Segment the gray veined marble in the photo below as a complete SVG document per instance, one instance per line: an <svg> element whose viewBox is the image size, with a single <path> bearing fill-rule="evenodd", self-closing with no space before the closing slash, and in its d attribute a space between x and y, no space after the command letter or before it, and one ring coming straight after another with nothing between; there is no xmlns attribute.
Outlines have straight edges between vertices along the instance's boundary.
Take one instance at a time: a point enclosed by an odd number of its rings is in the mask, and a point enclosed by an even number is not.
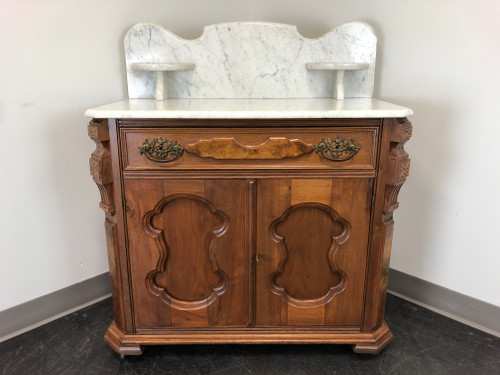
<svg viewBox="0 0 500 375"><path fill-rule="evenodd" d="M343 85L343 97L372 97L373 91L377 39L370 26L359 22L348 23L333 29L317 39L311 39L301 36L295 26L273 23L251 22L238 22L206 26L199 39L185 40L155 24L143 23L135 25L125 36L125 51L129 98L290 98L341 97L338 87L339 79ZM169 66L194 66L193 70L169 69L158 71L158 64L151 70L137 69L154 63ZM361 70L348 70L357 65ZM316 66L315 70L308 69L307 65ZM333 78L336 73L336 84Z"/></svg>
<svg viewBox="0 0 500 375"><path fill-rule="evenodd" d="M228 118L248 118L252 119L263 118L365 118L406 117L414 114L411 109L389 103L372 98L350 98L343 100L336 100L329 98L289 98L287 99L171 99L165 100L143 99L129 99L89 109L85 112L86 116L96 118Z"/></svg>

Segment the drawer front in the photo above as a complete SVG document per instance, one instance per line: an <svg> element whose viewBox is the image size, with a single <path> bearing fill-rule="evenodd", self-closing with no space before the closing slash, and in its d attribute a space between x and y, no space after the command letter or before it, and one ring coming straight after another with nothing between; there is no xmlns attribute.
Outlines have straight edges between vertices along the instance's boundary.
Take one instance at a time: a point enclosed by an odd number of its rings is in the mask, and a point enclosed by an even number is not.
<svg viewBox="0 0 500 375"><path fill-rule="evenodd" d="M235 128L231 129L223 128L200 129L196 128L125 128L120 131L122 146L123 165L125 170L157 170L236 169L352 169L371 170L375 168L377 151L378 127L316 127L312 128Z"/></svg>

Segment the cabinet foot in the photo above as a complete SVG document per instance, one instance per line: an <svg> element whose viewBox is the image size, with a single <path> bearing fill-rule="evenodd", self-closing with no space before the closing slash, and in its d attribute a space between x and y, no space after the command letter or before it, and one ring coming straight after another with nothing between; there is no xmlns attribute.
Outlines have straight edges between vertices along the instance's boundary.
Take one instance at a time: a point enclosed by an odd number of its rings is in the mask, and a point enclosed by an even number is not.
<svg viewBox="0 0 500 375"><path fill-rule="evenodd" d="M125 339L125 333L118 328L114 322L113 322L108 329L104 337L105 342L116 352L124 359L126 355L142 355L144 347L136 343L130 342Z"/></svg>
<svg viewBox="0 0 500 375"><path fill-rule="evenodd" d="M353 345L353 351L357 353L370 354L377 354L393 339L393 335L389 328L384 321L382 325L378 330L374 332L373 337L373 341L365 342Z"/></svg>

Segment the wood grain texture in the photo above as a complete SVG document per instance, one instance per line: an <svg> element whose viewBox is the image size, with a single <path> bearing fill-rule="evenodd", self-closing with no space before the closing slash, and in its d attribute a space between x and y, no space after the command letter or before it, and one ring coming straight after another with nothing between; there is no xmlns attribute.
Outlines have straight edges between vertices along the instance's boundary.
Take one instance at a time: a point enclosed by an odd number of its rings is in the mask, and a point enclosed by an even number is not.
<svg viewBox="0 0 500 375"><path fill-rule="evenodd" d="M385 191L385 197L384 214L389 214L398 208L397 196L401 188L409 174L410 164L409 154L404 149L404 145L412 137L412 124L405 118L403 119L395 119L392 124L390 141L391 145L389 156L388 172Z"/></svg>
<svg viewBox="0 0 500 375"><path fill-rule="evenodd" d="M298 139L290 139L283 137L270 137L262 143L257 145L247 145L240 143L236 138L222 138L204 139L185 145L185 150L203 158L224 159L247 160L261 159L264 160L273 160L299 156L312 152L313 148L313 144L307 144Z"/></svg>
<svg viewBox="0 0 500 375"><path fill-rule="evenodd" d="M379 118L360 118L356 119L348 118L316 118L306 119L302 118L294 119L291 118L255 119L188 119L160 118L150 119L145 118L143 119L117 119L119 126L123 128L152 128L156 127L165 128L226 128L230 129L241 128L257 129L262 128L270 129L292 127L346 127L380 126L383 120Z"/></svg>
<svg viewBox="0 0 500 375"><path fill-rule="evenodd" d="M275 294L282 297L287 304L293 307L304 308L311 308L326 304L337 294L342 292L346 286L346 274L336 266L335 257L340 246L348 240L351 232L350 224L343 219L332 209L327 205L316 203L306 202L289 207L282 216L271 223L269 231L273 241L279 244L280 254L280 261L277 269L270 277L271 290Z"/></svg>
<svg viewBox="0 0 500 375"><path fill-rule="evenodd" d="M298 169L347 170L351 169L374 170L376 163L376 146L378 127L350 127L264 128L251 129L237 127L233 129L221 128L202 129L196 128L122 128L121 133L125 171L156 170L227 170L236 171L244 169L276 170L289 169ZM312 151L312 145L319 143L322 138L338 137L354 139L361 149L352 159L342 162L333 162ZM176 142L186 150L182 156L167 163L157 163L142 155L139 149L144 141L159 138L167 139Z"/></svg>
<svg viewBox="0 0 500 375"><path fill-rule="evenodd" d="M109 119L89 126L89 133L97 144L92 175L105 191L102 208L106 211L106 237L113 293L114 320L105 337L107 343L120 354L141 354L144 345L202 343L341 343L354 345L353 350L362 353L378 353L393 337L384 320L384 305L393 228L392 213L397 206L397 195L409 172L409 159L403 147L411 135L411 125L406 119L222 120L183 120L175 119L121 120ZM144 140L161 137L176 141L187 150L181 157L165 164L155 163L140 154L138 148ZM311 151L320 139L338 137L355 140L361 147L354 158L342 162L332 162Z"/></svg>
<svg viewBox="0 0 500 375"><path fill-rule="evenodd" d="M101 197L100 208L112 215L114 214L113 179L109 139L108 120L100 119L93 119L88 126L88 135L96 144L96 148L89 159L90 171L92 177L97 186L98 186Z"/></svg>
<svg viewBox="0 0 500 375"><path fill-rule="evenodd" d="M126 321L124 296L120 266L119 241L117 220L115 206L115 196L113 167L111 150L117 143L110 142L110 133L107 120L99 119L92 119L88 126L88 135L96 144L96 149L91 155L89 162L91 175L99 190L101 197L100 207L105 213L105 233L108 263L111 282L111 287L113 304L114 320L119 327L125 328Z"/></svg>
<svg viewBox="0 0 500 375"><path fill-rule="evenodd" d="M121 147L119 139L119 131L117 119L108 119L108 126L109 132L113 179L114 201L116 201L114 218L116 225L115 227L117 236L114 245L115 260L118 273L119 291L117 298L118 304L113 303L113 307L115 312L119 311L123 316L123 326L118 328L125 330L126 334L135 332L135 325L133 311L134 306L132 296L130 280L129 252L126 223L126 201L123 189L123 167L121 157ZM112 300L115 301L114 295Z"/></svg>
<svg viewBox="0 0 500 375"><path fill-rule="evenodd" d="M376 185L375 203L372 215L372 224L370 240L370 250L368 258L368 263L363 331L369 332L384 324L385 303L394 223L392 213L398 207L397 200L397 195L408 174L409 160L408 155L403 148L404 144L411 136L412 132L411 123L406 119L384 119L381 135L379 163Z"/></svg>
<svg viewBox="0 0 500 375"><path fill-rule="evenodd" d="M175 194L164 198L157 203L153 210L146 213L143 219L143 230L154 238L160 255L156 268L147 275L146 282L148 290L176 310L197 310L205 308L226 292L228 287L228 278L225 272L219 268L216 255L218 239L225 235L228 229L228 218L223 212L219 211L207 200L196 195L188 194ZM189 273L184 272L180 278L179 271L187 266L191 267Z"/></svg>
<svg viewBox="0 0 500 375"><path fill-rule="evenodd" d="M412 137L412 124L405 118L401 118L392 120L389 157L387 176L385 186L382 235L384 239L381 262L378 309L377 318L377 325L383 324L383 319L385 311L386 298L392 245L392 241L394 229L393 211L399 207L397 197L402 186L409 175L410 163L409 155L404 149L404 144Z"/></svg>
<svg viewBox="0 0 500 375"><path fill-rule="evenodd" d="M325 305L324 310L316 309L325 325L342 325L359 326L361 322L365 272L373 179L362 179L341 178L337 179L313 179L295 180L269 179L260 181L257 198L257 248L260 254L257 270L256 303L256 326L304 325L311 321L311 312L303 312L304 320L298 319L297 307L312 310L321 305ZM286 214L290 207L309 207L309 212L303 212L286 226L281 228L287 235L280 234L279 221L285 222ZM284 253L283 246L294 251ZM316 185L321 186L315 194ZM295 206L291 206L293 196ZM293 300L289 296L299 297ZM297 201L301 196L304 201Z"/></svg>
<svg viewBox="0 0 500 375"><path fill-rule="evenodd" d="M135 250L130 256L132 287L135 305L148 307L147 309L135 308L135 321L138 328L154 327L195 326L199 327L214 326L246 326L248 309L245 282L245 243L243 235L245 224L245 208L244 204L246 189L244 181L219 180L215 181L192 180L185 182L171 181L125 180L125 192L127 199L127 215L129 246Z"/></svg>
<svg viewBox="0 0 500 375"><path fill-rule="evenodd" d="M355 352L376 354L392 340L393 336L387 325L383 323L379 328L371 332L360 332L348 327L339 327L334 330L316 327L310 327L274 330L269 328L263 329L256 328L216 330L192 329L178 329L166 331L150 332L142 332L134 334L127 334L120 330L113 322L105 335L106 342L118 353L128 355L141 354L145 345L205 344L229 343L234 344L275 344L279 343L290 344L304 343L309 344L352 344Z"/></svg>

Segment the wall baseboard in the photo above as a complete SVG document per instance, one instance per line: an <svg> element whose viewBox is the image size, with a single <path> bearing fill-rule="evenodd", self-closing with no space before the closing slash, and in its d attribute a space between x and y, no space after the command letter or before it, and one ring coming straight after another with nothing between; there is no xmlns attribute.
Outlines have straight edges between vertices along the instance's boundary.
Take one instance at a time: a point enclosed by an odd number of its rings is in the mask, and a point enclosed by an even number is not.
<svg viewBox="0 0 500 375"><path fill-rule="evenodd" d="M490 304L418 278L390 268L388 286L388 293L392 294L396 296L462 323L496 336L500 337L500 307Z"/></svg>
<svg viewBox="0 0 500 375"><path fill-rule="evenodd" d="M500 307L490 304L415 277L396 270L391 269L389 275L388 292L396 296L453 319L496 336L500 337ZM4 341L85 307L110 297L110 286L109 273L104 273L100 275L0 312L0 342Z"/></svg>
<svg viewBox="0 0 500 375"><path fill-rule="evenodd" d="M0 312L0 342L1 342L35 328L111 296L111 286L109 274L108 272L102 274L32 300L21 304Z"/></svg>

